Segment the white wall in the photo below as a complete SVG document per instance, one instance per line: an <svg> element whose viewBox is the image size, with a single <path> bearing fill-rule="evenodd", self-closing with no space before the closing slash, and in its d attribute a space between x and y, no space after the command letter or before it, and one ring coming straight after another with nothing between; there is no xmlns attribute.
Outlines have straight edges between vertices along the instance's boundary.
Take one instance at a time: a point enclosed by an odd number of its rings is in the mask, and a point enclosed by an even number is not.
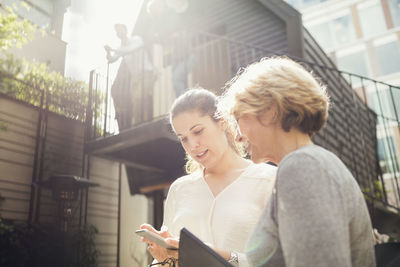
<svg viewBox="0 0 400 267"><path fill-rule="evenodd" d="M121 221L120 244L120 267L139 267L146 266L148 258L146 250L147 246L140 241L140 237L135 234L135 230L140 228L138 227L144 223L152 223L149 221L151 212L149 205L149 201L144 195L136 195L134 196L130 195L128 181L126 175L125 168L122 168L121 205Z"/></svg>

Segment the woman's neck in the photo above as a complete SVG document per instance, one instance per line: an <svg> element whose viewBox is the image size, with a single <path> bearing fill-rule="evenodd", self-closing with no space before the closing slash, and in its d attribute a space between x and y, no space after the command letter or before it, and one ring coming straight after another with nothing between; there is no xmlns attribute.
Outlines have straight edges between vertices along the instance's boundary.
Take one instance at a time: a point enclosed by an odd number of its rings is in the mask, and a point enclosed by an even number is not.
<svg viewBox="0 0 400 267"><path fill-rule="evenodd" d="M231 149L228 149L222 156L220 161L216 165L211 168L205 169L204 174L219 176L222 176L233 171L240 169L246 168L250 163L249 161L243 158Z"/></svg>
<svg viewBox="0 0 400 267"><path fill-rule="evenodd" d="M308 134L305 134L300 131L296 129L292 129L288 132L283 132L279 137L277 141L279 151L277 151L276 163L279 164L280 161L287 155L292 152L301 148L302 147L312 144L312 140Z"/></svg>

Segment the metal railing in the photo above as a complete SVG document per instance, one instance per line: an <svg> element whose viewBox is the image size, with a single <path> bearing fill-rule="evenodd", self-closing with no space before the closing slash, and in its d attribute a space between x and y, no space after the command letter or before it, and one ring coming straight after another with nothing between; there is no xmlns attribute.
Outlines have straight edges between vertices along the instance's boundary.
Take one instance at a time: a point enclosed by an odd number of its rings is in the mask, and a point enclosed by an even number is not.
<svg viewBox="0 0 400 267"><path fill-rule="evenodd" d="M139 116L142 120L137 120L130 125L121 125L114 107L114 90L120 75L110 75L109 66L105 75L93 70L90 75L90 91L88 111L90 115L88 125L88 140L94 140L117 134L122 131L168 113L169 108L179 91L178 84L184 84L185 88L201 86L219 94L225 84L242 68L264 57L284 54L234 40L225 37L206 33L195 33L177 37L172 37L155 44L150 48L142 48L134 51L131 58L135 70L129 78L135 80L138 86L127 90L140 90L139 97L132 104L142 105L141 111L151 108L150 116ZM399 153L400 145L394 137L400 126L400 87L391 85L358 75L338 70L338 69L292 57L292 58L311 70L326 84L333 100L332 121L337 117L334 123L346 125L345 129L333 130L336 126L332 125L324 132L321 140L331 139L331 146L339 156L348 157L347 164L355 176L365 194L396 211L400 211L399 164ZM146 83L143 75L146 55L151 59L155 76L153 83ZM145 95L151 95L152 101L145 102ZM143 106L143 103L151 103L151 107ZM343 136L347 137L350 141L343 140ZM94 113L99 108L102 112ZM374 130L376 126L377 140ZM124 106L118 108L124 111Z"/></svg>

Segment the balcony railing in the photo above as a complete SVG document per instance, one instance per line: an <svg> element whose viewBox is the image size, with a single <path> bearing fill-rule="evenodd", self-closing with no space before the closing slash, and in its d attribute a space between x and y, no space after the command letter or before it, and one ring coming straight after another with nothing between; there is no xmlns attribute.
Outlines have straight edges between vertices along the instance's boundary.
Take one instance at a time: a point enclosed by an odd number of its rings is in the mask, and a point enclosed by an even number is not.
<svg viewBox="0 0 400 267"><path fill-rule="evenodd" d="M138 113L130 125L121 125L116 114L113 101L113 86L118 83L119 75L102 74L94 70L90 75L90 99L88 122L88 140L94 140L112 135L167 114L178 92L177 85L180 81L187 88L198 86L220 93L224 85L228 81L242 68L264 57L280 54L273 51L229 39L229 38L206 33L196 33L178 37L173 36L153 45L149 48L142 48L134 51L131 58L135 61L130 63L135 71L130 78L137 80L133 83L141 85L130 90L140 90L134 93L139 96L131 104L142 105ZM332 130L334 126L322 134L331 138L332 148L339 154L346 154L348 159L346 163L352 171L365 194L396 211L400 211L399 164L400 138L399 137L400 87L395 86L312 62L308 62L302 59L294 58L316 74L327 85L333 101L332 117L336 116L337 124L343 120L349 120L345 132ZM150 54L155 76L153 83L147 83L144 78L145 58L146 53ZM116 107L124 112L132 112L131 107ZM376 126L378 141L370 130ZM343 148L337 140L351 144ZM318 140L327 139L324 135L321 139L317 136ZM344 140L347 135L351 140ZM99 109L103 112L92 112ZM146 99L151 94L151 100ZM135 116L131 113L130 118Z"/></svg>

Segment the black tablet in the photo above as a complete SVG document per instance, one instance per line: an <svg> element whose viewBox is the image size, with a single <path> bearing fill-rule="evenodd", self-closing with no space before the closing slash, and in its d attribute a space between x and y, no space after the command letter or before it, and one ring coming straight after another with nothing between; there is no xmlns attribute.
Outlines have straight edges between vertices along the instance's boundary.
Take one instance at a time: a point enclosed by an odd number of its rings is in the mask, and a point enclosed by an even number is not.
<svg viewBox="0 0 400 267"><path fill-rule="evenodd" d="M210 267L233 267L233 266L213 250L185 228L183 228L180 233L179 252L179 267L203 267L205 266Z"/></svg>

